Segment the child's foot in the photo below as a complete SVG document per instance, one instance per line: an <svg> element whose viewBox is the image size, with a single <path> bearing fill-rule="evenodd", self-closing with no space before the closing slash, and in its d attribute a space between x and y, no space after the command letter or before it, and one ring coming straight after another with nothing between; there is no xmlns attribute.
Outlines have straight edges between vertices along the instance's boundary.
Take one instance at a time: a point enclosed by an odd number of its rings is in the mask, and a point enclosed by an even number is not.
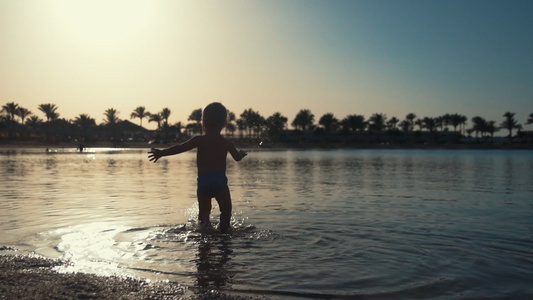
<svg viewBox="0 0 533 300"><path fill-rule="evenodd" d="M232 226L222 227L219 225L217 229L217 233L218 232L222 234L224 234L231 233L232 229L232 227L230 227Z"/></svg>
<svg viewBox="0 0 533 300"><path fill-rule="evenodd" d="M213 231L213 228L211 223L209 222L200 222L200 226L199 228L201 233L208 233Z"/></svg>

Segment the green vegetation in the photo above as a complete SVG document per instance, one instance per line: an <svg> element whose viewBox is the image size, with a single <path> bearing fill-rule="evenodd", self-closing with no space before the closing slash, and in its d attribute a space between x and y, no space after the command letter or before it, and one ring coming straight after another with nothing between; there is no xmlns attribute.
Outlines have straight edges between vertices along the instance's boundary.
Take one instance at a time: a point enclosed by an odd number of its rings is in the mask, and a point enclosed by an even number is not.
<svg viewBox="0 0 533 300"><path fill-rule="evenodd" d="M250 108L240 114L238 119L233 112L229 112L228 125L224 132L228 137L253 142L262 142L262 145L285 145L290 146L310 144L328 145L379 144L409 144L490 143L494 142L494 134L501 129L507 132L507 143L532 143L531 133L522 131L523 127L512 112L506 112L499 126L494 122L479 116L472 117L469 125L467 116L459 114L447 114L437 117L418 117L413 113L407 114L403 120L396 117L389 118L383 113L374 113L367 119L362 115L352 114L342 119L338 119L331 113L327 113L316 120L314 114L308 109L301 109L291 121L292 128L288 127L289 119L278 112L267 118ZM169 108L163 108L159 113L149 113L143 105L132 110L130 119L139 119L139 125L119 118L119 112L112 107L104 111L102 122L97 125L97 120L86 114L81 114L72 120L61 119L56 105L49 103L37 106L46 119L46 121L13 101L2 106L0 117L0 140L31 140L51 143L64 142L112 142L116 144L132 141L137 142L158 142L169 143L183 140L191 136L202 132L201 124L202 112L200 108L192 111L184 127L180 121L172 125L168 122L172 113ZM148 130L143 127L143 119L157 123L157 130ZM533 113L528 116L525 125L533 124Z"/></svg>

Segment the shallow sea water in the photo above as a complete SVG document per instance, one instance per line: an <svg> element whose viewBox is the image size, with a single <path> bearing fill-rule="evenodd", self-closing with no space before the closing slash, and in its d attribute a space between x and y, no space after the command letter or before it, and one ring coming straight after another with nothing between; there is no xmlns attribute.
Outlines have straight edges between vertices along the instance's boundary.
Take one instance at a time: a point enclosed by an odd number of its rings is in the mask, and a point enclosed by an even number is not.
<svg viewBox="0 0 533 300"><path fill-rule="evenodd" d="M148 161L146 150L89 149L82 154L70 149L59 149L46 153L43 149L0 150L0 246L14 247L23 252L34 252L48 257L69 259L72 263L57 271L125 275L180 284L194 294L219 291L284 299L310 298L381 299L527 299L533 297L533 151L463 150L373 150L250 151L249 156L239 163L228 160L228 177L234 205L232 234L200 234L197 229L195 152L161 159L156 165ZM213 200L212 222L218 222L218 208Z"/></svg>

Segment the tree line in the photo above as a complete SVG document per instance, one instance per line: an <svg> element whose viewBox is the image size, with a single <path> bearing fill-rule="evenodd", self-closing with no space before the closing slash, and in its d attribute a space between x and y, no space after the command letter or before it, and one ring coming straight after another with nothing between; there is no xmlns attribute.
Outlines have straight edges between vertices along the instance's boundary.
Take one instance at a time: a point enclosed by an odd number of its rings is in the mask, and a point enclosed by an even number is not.
<svg viewBox="0 0 533 300"><path fill-rule="evenodd" d="M396 141L401 137L413 137L424 135L424 141L438 141L438 137L443 135L452 136L457 140L463 137L475 137L476 141L492 140L496 131L505 130L510 142L522 132L523 127L512 112L507 112L502 115L503 120L499 123L477 116L470 119L470 127L466 116L456 113L433 117L419 117L414 113L408 113L402 121L396 117L389 118L383 113L374 113L368 118L358 114L351 114L342 119L338 119L331 113L326 113L316 120L314 114L308 109L301 109L290 123L292 131L289 127L289 119L278 111L267 118L250 108L243 111L238 118L233 112L229 112L228 123L224 133L228 136L239 138L250 138L267 139L273 142L305 137L315 141L317 137L342 139L359 137L359 141ZM87 114L81 114L70 121L60 117L57 105L50 103L40 104L37 108L45 116L45 121L29 110L12 101L2 106L0 117L0 129L8 134L2 138L40 137L49 140L99 140L123 140L127 138L131 140L163 139L171 141L201 133L202 108L193 110L187 120L187 125L180 122L169 124L171 112L170 108L163 108L160 112L151 113L143 106L136 107L130 114L130 119L139 119L138 127L119 118L119 112L113 108L106 109L103 114L103 120L98 126L96 120ZM157 123L157 130L150 132L143 127L143 120ZM528 116L525 124L533 124L533 113Z"/></svg>

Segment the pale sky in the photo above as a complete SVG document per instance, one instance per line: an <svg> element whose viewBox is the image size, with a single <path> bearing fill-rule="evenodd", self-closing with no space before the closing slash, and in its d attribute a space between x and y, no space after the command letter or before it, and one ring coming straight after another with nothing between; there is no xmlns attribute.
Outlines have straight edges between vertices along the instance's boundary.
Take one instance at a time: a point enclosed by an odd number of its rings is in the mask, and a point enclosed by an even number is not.
<svg viewBox="0 0 533 300"><path fill-rule="evenodd" d="M139 105L151 112L158 112L167 107L171 110L170 123L186 123L191 111L218 100L238 116L250 107L265 117L280 112L292 121L300 109L311 109L317 123L322 114L332 112L339 120L350 114L361 114L367 118L376 112L402 120L411 112L420 117L435 117L450 113L460 113L470 118L477 116L500 123L506 111L514 112L519 123L524 124L533 109L533 0L372 0L364 1L216 0L166 1L104 0L74 1L0 0L0 105L14 101L44 119L37 106L44 103L56 104L61 118L72 119L81 114L88 114L100 124L106 109L117 108L121 119L130 119L131 112ZM156 125L144 119L143 126L153 129Z"/></svg>

